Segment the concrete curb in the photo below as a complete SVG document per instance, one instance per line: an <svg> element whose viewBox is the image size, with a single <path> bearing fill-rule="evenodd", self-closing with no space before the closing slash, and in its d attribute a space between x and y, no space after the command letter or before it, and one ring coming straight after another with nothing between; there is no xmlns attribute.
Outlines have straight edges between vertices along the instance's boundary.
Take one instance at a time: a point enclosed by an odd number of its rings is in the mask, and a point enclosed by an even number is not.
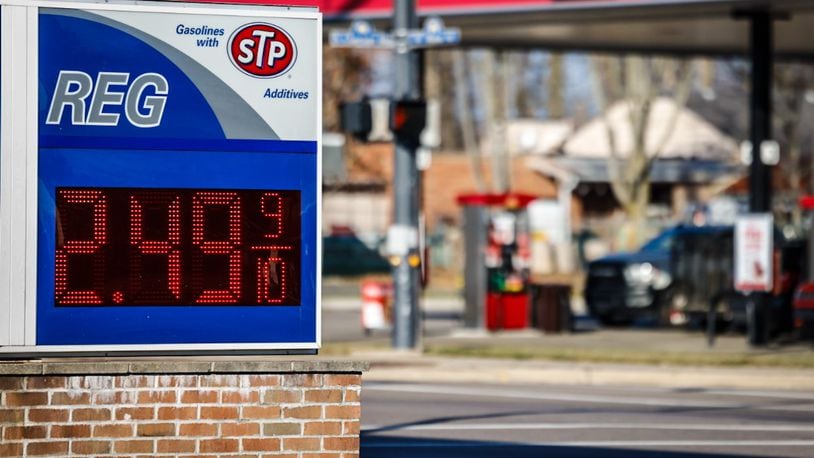
<svg viewBox="0 0 814 458"><path fill-rule="evenodd" d="M370 370L364 377L364 381L467 383L607 385L646 386L673 388L703 387L708 388L763 389L814 391L814 369L764 368L725 368L631 365L513 361L486 359L458 359L416 357L415 359L397 358L384 359L373 357Z"/></svg>

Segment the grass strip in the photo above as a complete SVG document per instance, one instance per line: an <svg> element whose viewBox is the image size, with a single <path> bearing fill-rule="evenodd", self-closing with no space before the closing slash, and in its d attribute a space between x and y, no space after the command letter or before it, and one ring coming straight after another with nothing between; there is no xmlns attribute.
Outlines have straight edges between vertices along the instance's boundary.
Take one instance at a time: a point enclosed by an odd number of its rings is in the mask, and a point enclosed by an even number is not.
<svg viewBox="0 0 814 458"><path fill-rule="evenodd" d="M389 341L372 341L370 342L353 342L331 343L326 343L320 348L319 353L321 356L344 357L351 356L356 353L387 350L391 348Z"/></svg>

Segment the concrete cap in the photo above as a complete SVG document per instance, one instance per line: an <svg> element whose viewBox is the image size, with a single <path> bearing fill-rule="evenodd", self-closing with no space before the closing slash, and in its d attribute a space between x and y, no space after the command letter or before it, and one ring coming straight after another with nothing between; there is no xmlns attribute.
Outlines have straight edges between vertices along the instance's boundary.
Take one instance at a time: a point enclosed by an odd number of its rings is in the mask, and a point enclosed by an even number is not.
<svg viewBox="0 0 814 458"><path fill-rule="evenodd" d="M169 359L83 359L69 360L49 359L33 361L0 361L0 376L31 375L105 375L156 374L226 374L249 373L272 373L276 374L295 373L361 373L369 370L369 363L364 361L343 361L318 359L296 361L280 359L250 357L220 358L203 359L199 358Z"/></svg>

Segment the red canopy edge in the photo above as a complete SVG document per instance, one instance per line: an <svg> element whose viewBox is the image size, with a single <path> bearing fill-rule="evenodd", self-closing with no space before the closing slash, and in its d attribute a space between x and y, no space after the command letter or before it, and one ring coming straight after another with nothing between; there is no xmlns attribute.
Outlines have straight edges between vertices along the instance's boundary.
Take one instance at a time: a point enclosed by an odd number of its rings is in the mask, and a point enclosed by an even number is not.
<svg viewBox="0 0 814 458"><path fill-rule="evenodd" d="M500 12L523 10L537 10L553 6L566 4L571 7L627 3L645 3L652 0L417 0L417 10L420 15L441 14L451 14ZM284 6L317 7L327 18L336 17L378 18L392 15L394 0L388 0L169 0L172 1L250 5L271 6Z"/></svg>
<svg viewBox="0 0 814 458"><path fill-rule="evenodd" d="M503 206L509 208L524 208L531 202L539 198L539 196L529 194L515 193L503 193L499 194L465 194L457 196L457 201L459 205L481 206Z"/></svg>

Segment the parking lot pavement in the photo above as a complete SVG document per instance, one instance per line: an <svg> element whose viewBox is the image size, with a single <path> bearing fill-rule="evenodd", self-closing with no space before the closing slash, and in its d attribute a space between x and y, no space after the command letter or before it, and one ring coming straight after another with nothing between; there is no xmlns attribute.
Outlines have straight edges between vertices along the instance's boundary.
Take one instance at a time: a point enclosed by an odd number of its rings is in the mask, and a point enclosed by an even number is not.
<svg viewBox="0 0 814 458"><path fill-rule="evenodd" d="M454 296L429 296L421 300L421 309L426 329L432 329L427 342L436 345L467 347L489 346L521 349L543 346L579 349L645 349L655 352L678 353L697 352L710 353L755 354L763 352L769 354L780 354L814 350L814 345L810 343L776 345L761 349L749 347L744 334L728 333L717 336L714 348L708 347L705 334L698 330L689 330L682 328L608 328L585 332L546 334L533 329L499 331L494 333L474 332L463 329L460 321L464 306L462 298ZM360 321L361 297L345 296L323 296L325 342L364 340Z"/></svg>
<svg viewBox="0 0 814 458"><path fill-rule="evenodd" d="M757 390L683 389L506 384L374 383L365 383L363 398L362 455L369 457L491 457L495 456L634 457L654 456L676 458L747 456L809 457L814 447L814 393Z"/></svg>

